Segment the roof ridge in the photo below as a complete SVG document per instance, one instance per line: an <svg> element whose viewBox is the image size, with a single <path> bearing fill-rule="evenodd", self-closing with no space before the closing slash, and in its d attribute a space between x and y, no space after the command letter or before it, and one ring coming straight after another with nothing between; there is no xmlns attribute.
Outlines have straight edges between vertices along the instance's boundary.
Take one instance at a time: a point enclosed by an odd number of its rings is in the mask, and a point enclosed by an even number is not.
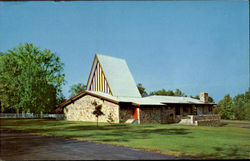
<svg viewBox="0 0 250 161"><path fill-rule="evenodd" d="M125 59L124 58L120 58L107 55L100 54L96 53L97 57L100 56L107 57L115 59L117 59L125 61Z"/></svg>

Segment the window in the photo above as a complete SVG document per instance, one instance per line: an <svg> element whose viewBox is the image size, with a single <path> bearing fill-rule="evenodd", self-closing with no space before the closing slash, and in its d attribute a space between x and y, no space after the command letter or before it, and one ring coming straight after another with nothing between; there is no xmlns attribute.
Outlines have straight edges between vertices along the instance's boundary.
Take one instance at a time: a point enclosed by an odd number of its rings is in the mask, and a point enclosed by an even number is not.
<svg viewBox="0 0 250 161"><path fill-rule="evenodd" d="M175 107L175 113L176 115L180 115L180 107Z"/></svg>
<svg viewBox="0 0 250 161"><path fill-rule="evenodd" d="M183 108L185 113L188 113L188 107L185 107Z"/></svg>
<svg viewBox="0 0 250 161"><path fill-rule="evenodd" d="M211 112L212 112L212 107L210 107L212 106L208 107L208 111Z"/></svg>

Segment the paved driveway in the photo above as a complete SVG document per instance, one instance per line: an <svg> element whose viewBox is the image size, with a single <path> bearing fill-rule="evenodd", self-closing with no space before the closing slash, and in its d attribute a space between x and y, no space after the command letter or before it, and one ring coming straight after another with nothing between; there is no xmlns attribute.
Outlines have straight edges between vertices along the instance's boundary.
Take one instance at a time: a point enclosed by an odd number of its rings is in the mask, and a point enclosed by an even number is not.
<svg viewBox="0 0 250 161"><path fill-rule="evenodd" d="M155 159L183 159L167 155L160 154L146 151L109 145L99 143L95 143L86 141L80 141L76 140L57 137L47 136L34 135L32 134L14 131L9 131L0 129L1 134L0 135L0 151L0 160L135 160L146 159L150 160Z"/></svg>

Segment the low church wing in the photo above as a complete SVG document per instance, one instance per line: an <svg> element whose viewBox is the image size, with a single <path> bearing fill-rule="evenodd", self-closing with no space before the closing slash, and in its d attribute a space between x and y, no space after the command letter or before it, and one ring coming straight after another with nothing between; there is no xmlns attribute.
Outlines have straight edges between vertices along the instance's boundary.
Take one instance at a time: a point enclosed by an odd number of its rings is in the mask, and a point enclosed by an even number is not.
<svg viewBox="0 0 250 161"><path fill-rule="evenodd" d="M99 59L98 61L97 54L94 59L94 60L91 71L89 77L89 79L87 85L87 90L92 91L100 91L108 94L113 95L107 80L105 75L104 74L102 67L100 64Z"/></svg>

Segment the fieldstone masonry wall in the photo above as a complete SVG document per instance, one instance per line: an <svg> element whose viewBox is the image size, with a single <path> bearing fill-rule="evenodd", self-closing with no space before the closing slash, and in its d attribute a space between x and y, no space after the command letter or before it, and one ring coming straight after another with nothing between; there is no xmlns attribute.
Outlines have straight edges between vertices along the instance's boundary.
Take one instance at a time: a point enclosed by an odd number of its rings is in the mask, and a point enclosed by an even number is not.
<svg viewBox="0 0 250 161"><path fill-rule="evenodd" d="M194 115L192 119L193 119L194 124L200 126L220 126L220 115Z"/></svg>
<svg viewBox="0 0 250 161"><path fill-rule="evenodd" d="M181 118L179 124L193 125L204 126L220 126L220 116L218 115L214 115L210 114L212 115L189 115L183 118Z"/></svg>
<svg viewBox="0 0 250 161"><path fill-rule="evenodd" d="M109 113L112 113L114 121L114 123L119 123L119 105L115 104L111 102L99 99L99 98L88 95L86 95L72 103L65 107L64 111L66 119L66 120L75 121L87 121L94 122L96 121L96 117L91 113L95 110L95 106L91 104L95 101L98 103L96 104L102 104L102 110L105 115L99 116L98 121L101 122L107 122Z"/></svg>
<svg viewBox="0 0 250 161"><path fill-rule="evenodd" d="M174 120L174 111L165 107L151 107L149 108L145 107L141 107L140 110L140 123L143 124L151 124L168 123L172 123Z"/></svg>
<svg viewBox="0 0 250 161"><path fill-rule="evenodd" d="M105 115L99 116L98 121L101 122L107 122L109 114L111 113L114 121L114 123L125 123L128 119L132 119L134 114L135 107L129 106L123 106L119 107L119 105L90 95L86 95L66 106L64 110L66 120L75 121L85 121L96 122L96 117L92 113L96 107L91 103L95 101L99 104L102 104L102 110ZM188 118L181 118L184 116L174 115L174 111L172 108L164 107L144 107L139 107L138 116L141 118L137 121L141 124L155 124L177 122L182 121L179 123L198 125L203 126L201 125L212 126L220 126L220 115L191 115L185 116Z"/></svg>
<svg viewBox="0 0 250 161"><path fill-rule="evenodd" d="M143 124L154 124L161 123L161 109L159 108L154 107L150 108L140 108L140 123Z"/></svg>
<svg viewBox="0 0 250 161"><path fill-rule="evenodd" d="M119 116L120 114L120 123L125 123L128 119L132 119L133 117L134 112L134 108L130 107L120 107Z"/></svg>

